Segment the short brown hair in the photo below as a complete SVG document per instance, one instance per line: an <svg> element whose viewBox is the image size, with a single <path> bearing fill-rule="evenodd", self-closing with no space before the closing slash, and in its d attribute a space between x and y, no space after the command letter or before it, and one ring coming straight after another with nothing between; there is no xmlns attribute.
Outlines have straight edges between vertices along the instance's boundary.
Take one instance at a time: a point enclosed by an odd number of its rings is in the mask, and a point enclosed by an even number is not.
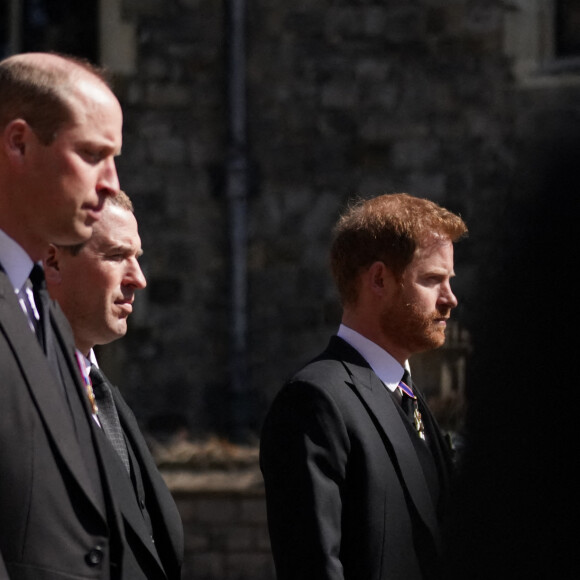
<svg viewBox="0 0 580 580"><path fill-rule="evenodd" d="M467 234L467 227L460 217L429 200L415 197L403 193L387 194L366 200L360 200L348 208L338 221L334 229L331 250L331 270L343 304L354 304L358 297L358 279L361 271L377 261L383 262L398 278L413 259L416 248L429 234L440 234L454 242Z"/></svg>
<svg viewBox="0 0 580 580"><path fill-rule="evenodd" d="M120 207L120 208L134 213L134 209L133 204L129 196L123 190L119 190L115 195L109 196L108 195L105 201L105 204L110 204L114 206Z"/></svg>
<svg viewBox="0 0 580 580"><path fill-rule="evenodd" d="M22 118L31 126L43 144L48 145L53 141L58 130L64 125L72 121L70 97L79 73L88 73L110 87L105 71L85 60L70 56L50 53L54 58L49 63L36 61L33 54L22 54L12 56L0 61L0 130L14 119Z"/></svg>
<svg viewBox="0 0 580 580"><path fill-rule="evenodd" d="M107 196L104 203L112 205L133 213L134 213L133 203L129 197L123 190L119 190L115 195ZM89 240L70 246L64 246L55 244L55 246L66 251L73 256L79 255L79 253Z"/></svg>

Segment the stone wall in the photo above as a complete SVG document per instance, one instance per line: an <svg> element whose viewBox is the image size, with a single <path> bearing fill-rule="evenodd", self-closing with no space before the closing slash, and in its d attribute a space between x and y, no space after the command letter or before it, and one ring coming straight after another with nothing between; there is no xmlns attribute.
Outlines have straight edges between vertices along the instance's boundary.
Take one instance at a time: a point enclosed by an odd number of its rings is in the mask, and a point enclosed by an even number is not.
<svg viewBox="0 0 580 580"><path fill-rule="evenodd" d="M253 446L236 446L227 441L211 438L203 442L175 441L170 444L151 442L152 452L175 499L182 518L185 537L185 554L182 578L186 580L275 580L273 564L268 534L263 480L258 465L258 449Z"/></svg>
<svg viewBox="0 0 580 580"><path fill-rule="evenodd" d="M225 2L214 0L123 0L124 16L136 26L138 47L135 74L118 80L118 90L125 112L125 142L119 166L123 186L134 199L145 251L143 262L150 286L140 295L127 338L103 350L102 363L121 386L144 427L159 436L182 429L192 437L231 432L233 413L240 412L252 434L257 435L266 407L285 378L324 347L339 322L340 311L326 264L331 226L349 198L399 191L427 197L461 213L472 230L469 240L457 245L455 290L460 302L454 320L474 334L468 323L478 304L475 275L493 266L493 259L481 260L504 200L526 188L525 180L513 180L530 163L524 146L530 137L543 96L521 88L512 74L512 62L504 50L506 3L477 0L395 0L387 3L370 0L257 0L247 3L247 124L251 165L248 213L248 383L241 397L232 392L230 369L230 258L228 208L224 192L224 169L228 154ZM550 91L554 112L563 98L561 89Z"/></svg>
<svg viewBox="0 0 580 580"><path fill-rule="evenodd" d="M204 492L185 492L176 494L176 500L183 521L186 542L184 563L182 580L275 580L275 576L267 529L265 503L263 492L245 492L239 493L208 491Z"/></svg>

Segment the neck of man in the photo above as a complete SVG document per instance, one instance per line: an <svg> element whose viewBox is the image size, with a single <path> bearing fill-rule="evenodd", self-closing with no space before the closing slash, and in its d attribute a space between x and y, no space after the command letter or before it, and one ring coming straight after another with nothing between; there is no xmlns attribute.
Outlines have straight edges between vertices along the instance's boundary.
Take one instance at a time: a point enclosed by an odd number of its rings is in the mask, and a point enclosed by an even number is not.
<svg viewBox="0 0 580 580"><path fill-rule="evenodd" d="M403 366L412 353L409 353L399 345L392 337L385 335L380 326L378 318L376 315L365 316L356 309L345 307L343 313L342 320L342 324L357 332L369 340L373 342L389 353L398 362Z"/></svg>
<svg viewBox="0 0 580 580"><path fill-rule="evenodd" d="M33 262L37 262L43 259L48 246L49 245L37 239L34 235L28 235L26 227L21 226L15 228L15 224L19 224L18 220L4 219L0 219L0 229L20 246L28 255ZM0 213L3 211L0 207Z"/></svg>
<svg viewBox="0 0 580 580"><path fill-rule="evenodd" d="M90 342L82 341L84 340L78 338L76 334L75 335L75 345L78 351L81 352L88 360L91 350L94 345L93 346Z"/></svg>

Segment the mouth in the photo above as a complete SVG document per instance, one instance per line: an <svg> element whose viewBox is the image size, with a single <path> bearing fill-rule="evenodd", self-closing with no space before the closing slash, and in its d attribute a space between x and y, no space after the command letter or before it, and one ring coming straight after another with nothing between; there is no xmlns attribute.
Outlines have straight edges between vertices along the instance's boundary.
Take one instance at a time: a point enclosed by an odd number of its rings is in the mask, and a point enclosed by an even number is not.
<svg viewBox="0 0 580 580"><path fill-rule="evenodd" d="M85 203L80 207L86 212L88 216L91 220L96 221L100 218L104 206L105 200L105 196L99 195L97 203Z"/></svg>
<svg viewBox="0 0 580 580"><path fill-rule="evenodd" d="M101 215L102 210L102 206L85 205L81 207L83 208L89 222L93 223L99 220Z"/></svg>
<svg viewBox="0 0 580 580"><path fill-rule="evenodd" d="M121 311L125 316L127 316L132 313L133 307L133 301L131 300L124 300L120 301L116 301L115 304Z"/></svg>

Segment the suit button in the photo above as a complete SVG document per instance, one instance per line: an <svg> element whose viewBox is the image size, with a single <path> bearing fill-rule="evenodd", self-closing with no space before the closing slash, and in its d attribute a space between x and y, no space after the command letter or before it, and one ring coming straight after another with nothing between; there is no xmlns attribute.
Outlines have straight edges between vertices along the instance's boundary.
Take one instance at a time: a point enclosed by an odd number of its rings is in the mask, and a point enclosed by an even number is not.
<svg viewBox="0 0 580 580"><path fill-rule="evenodd" d="M85 559L87 563L90 567L95 567L100 565L102 561L104 556L103 549L101 546L97 546L92 549L86 554Z"/></svg>

